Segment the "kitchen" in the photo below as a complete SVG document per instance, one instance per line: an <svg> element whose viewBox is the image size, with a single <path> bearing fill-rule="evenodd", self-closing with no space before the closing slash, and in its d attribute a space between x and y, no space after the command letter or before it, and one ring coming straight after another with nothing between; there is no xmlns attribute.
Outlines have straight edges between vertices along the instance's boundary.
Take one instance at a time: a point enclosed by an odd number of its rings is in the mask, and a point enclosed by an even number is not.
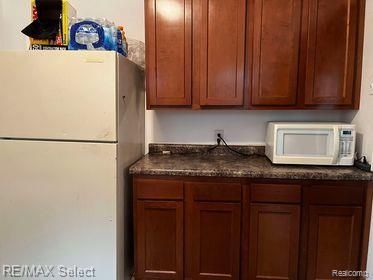
<svg viewBox="0 0 373 280"><path fill-rule="evenodd" d="M203 64L207 59L206 52L201 51L202 47L195 43L206 44L206 16L206 8L204 1L195 1L194 9L188 9L188 5L185 6L187 10L194 12L193 19L198 20L188 28L194 28L198 35L192 42L188 36L185 40L179 31L185 27L172 23L176 29L177 39L171 36L180 45L185 44L189 53L185 52L185 58L191 58L191 48L195 54L201 54L194 57L202 66L198 69L189 70L194 75L189 78L191 86L189 90L190 94L181 94L180 88L185 88L180 81L169 86L175 86L178 93L177 100L173 99L174 89L167 92L168 84L160 83L159 87L165 87L160 94L168 98L158 98L154 90L155 85L151 83L148 92L148 108L155 110L146 110L145 133L145 141L146 153L153 152L155 157L150 156L133 167L132 172L142 180L142 176L159 176L161 180L172 181L164 185L168 196L167 201L182 208L185 202L185 211L189 211L189 207L195 203L196 207L201 207L206 203L214 203L201 188L198 178L202 175L204 184L210 194L214 195L214 186L219 190L213 198L222 204L233 204L230 213L236 213L237 204L241 208L248 207L248 204L265 204L274 207L273 205L279 205L290 206L284 213L291 213L292 221L303 219L297 217L299 211L294 209L299 209L321 203L319 199L315 203L313 199L332 196L313 193L313 188L309 187L309 178L326 178L332 182L328 189L335 196L335 200L322 202L325 207L333 208L337 204L348 208L353 206L358 208L366 204L359 193L366 191L366 185L355 188L350 192L351 186L345 186L338 189L335 184L342 184L341 180L347 176L347 185L356 174L338 174L338 169L331 167L317 167L315 172L314 167L302 168L301 174L298 168L290 172L296 173L295 178L308 181L300 184L294 183L288 175L286 167L274 166L268 163L264 164L260 161L259 166L255 172L250 167L252 163L250 157L246 159L236 158L229 152L227 156L229 162L228 166L220 162L216 163L214 160L202 159L202 163L190 155L185 158L193 158L188 162L181 154L174 157L182 157L183 164L179 165L173 161L173 153L184 152L193 154L195 147L188 144L209 145L207 149L217 144L216 130L223 131L222 137L230 147L236 150L240 145L259 146L265 145L267 123L271 121L324 122L343 122L356 124L357 138L356 148L359 155L367 157L368 162L372 162L373 142L373 127L370 108L372 104L371 86L373 74L372 60L373 56L370 51L372 42L370 36L373 26L372 17L373 9L372 2L367 0L365 10L365 37L364 46L359 46L364 49L362 57L357 56L356 63L362 62L361 94L359 103L356 95L350 100L350 104L337 100L343 104L320 109L319 100L307 100L302 97L295 97L291 95L276 101L277 105L252 105L268 102L265 98L261 98L259 88L269 91L277 86L270 78L272 69L275 76L284 78L277 81L278 83L289 82L289 91L283 94L299 91L293 88L299 78L300 85L305 81L311 81L312 78L307 79L304 71L301 78L294 76L296 71L288 65L295 65L293 58L286 54L276 57L271 57L272 50L279 47L275 39L261 49L260 43L260 31L255 22L251 22L254 31L246 30L253 37L247 36L244 30L239 30L237 37L233 38L227 37L225 32L231 32L235 23L230 23L224 26L217 19L217 24L212 27L212 43L211 56L215 58L212 70L210 71L212 79L203 78L207 71ZM252 252L248 243L255 244L244 237L241 242L229 249L235 250L239 249L244 251L239 258L230 260L237 265L228 268L221 263L221 259L211 253L212 264L206 260L207 272L199 271L192 260L198 257L192 252L186 252L182 253L180 248L176 251L179 255L183 255L184 260L178 259L178 269L168 266L170 263L163 263L169 261L176 266L176 261L165 257L163 262L156 263L158 258L156 243L152 246L154 255L148 255L149 261L148 265L154 264L155 268L150 268L135 270L139 278L175 279L190 278L202 278L215 277L202 273L222 274L216 278L243 279L262 279L259 277L285 277L285 279L308 279L325 278L326 275L307 274L307 261L313 257L303 257L308 254L300 249L305 247L301 245L297 257L293 257L289 263L289 271L281 270L277 276L276 271L279 267L275 258L266 261L274 265L269 268L274 275L251 276L252 271L244 271L251 268L253 258L248 258L245 263L246 254ZM127 26L128 36L145 42L145 25L151 25L149 21L155 23L151 13L153 11L141 1L112 0L109 5L103 2L92 4L88 1L70 1L83 16L90 16L109 17L118 22L125 22ZM257 60L261 52L269 52L264 56L270 59L286 59L286 61L274 61L279 64L288 66L286 74L282 69L271 68L266 70L268 75L261 86L258 78L253 80L257 83L254 87L257 94L256 101L249 100L249 94L236 94L244 91L236 87L241 83L228 79L228 84L224 84L226 80L214 75L215 70L225 66L218 63L226 63L233 66L232 57L251 57L244 53L249 49L242 47L248 38L253 45L252 53L253 65L252 72L254 78L260 72L260 61ZM0 2L1 15L0 19L1 26L0 30L1 34L0 49L9 50L25 50L28 43L24 36L20 35L20 30L29 24L29 1L21 1L17 2L4 0ZM166 77L174 75L174 80L185 80L180 70L185 68L184 64L180 65L180 61L184 61L177 52L174 56L181 60L171 66L176 68L167 67L157 69L165 69ZM239 80L252 81L243 75L248 73L241 69L247 69L244 59L239 59L237 74L232 74ZM254 174L265 174L269 175L267 188L263 191L263 182L253 182L246 177L254 178ZM272 26L269 20L267 33L270 29L280 33L290 29L288 24ZM276 5L279 10L283 6L276 1L247 1L248 5L253 5L253 2L263 2L264 8L269 7L264 5ZM236 53L228 53L221 50L232 45L241 46ZM195 232L196 235L213 231L214 225L206 222L206 227L201 229L206 231ZM163 42L167 41L167 25L161 25L165 22L159 22L159 28L166 28L159 33L164 35ZM153 194L148 192L144 194L148 195L147 199L139 198L140 204L147 200L151 204L153 199L157 202L163 198L156 199L148 196ZM219 164L219 172L226 171L225 175L231 175L232 179L227 178L221 179L221 173L213 172L217 166L213 164ZM306 4L302 5L294 6L299 19ZM237 26L241 26L245 16L242 7L238 10L241 11ZM366 235L365 238L359 238L356 243L362 242L361 248L368 248ZM285 197L278 193L280 188L276 188L276 183L282 185L291 185L283 188ZM165 155L164 159L170 158L170 162L163 162L158 154L171 152L171 155ZM249 189L251 194L260 193L259 198L245 198ZM256 13L248 19L258 18L260 10L250 9L250 13ZM226 149L220 146L213 154L223 153L224 158L226 154ZM178 220L181 228L185 228L185 236L191 227ZM253 211L242 211L242 215L254 215L260 208ZM181 147L156 145L157 144L187 144ZM316 1L280 1L285 3L292 2L297 3L301 2L314 4ZM353 211L349 213L346 209L348 218L361 215ZM241 228L236 232L247 230L244 222L239 222ZM372 270L372 261L368 258L368 262L367 272ZM308 109L306 102L315 102L314 108ZM216 182L208 182L209 177L219 176ZM323 45L324 49L331 51L335 46ZM197 150L203 153L207 148L198 146ZM299 58L301 63L305 63L305 54ZM358 261L362 265L364 261L359 253ZM320 208L313 208L314 218ZM221 270L212 271L217 268L212 265L221 265ZM297 48L304 50L303 40ZM162 264L165 264L167 269L156 268ZM295 25L291 32L300 32ZM194 62L187 67L195 67L199 64ZM358 10L353 8L351 14L356 15ZM275 225L268 222L267 226L273 229ZM158 1L164 3L172 5L172 1ZM246 1L231 1L243 5ZM244 153L252 153L252 149L242 151ZM154 270L152 274L147 274L146 270ZM329 42L336 42L331 35ZM209 248L208 239L205 235L207 239L205 248ZM276 18L276 12L268 18ZM240 221L244 217L233 216ZM161 272L170 269L170 274ZM319 273L330 273L321 269ZM218 99L222 97L226 97L223 102ZM238 108L242 101L244 108ZM206 258L211 255L204 251ZM343 6L346 1L338 1ZM153 185L149 190L157 190ZM352 200L342 200L349 196ZM237 228L237 220L232 226ZM137 234L139 238L144 238L142 234ZM179 242L189 242L183 238ZM230 185L229 190L226 190L226 184ZM299 24L298 28L306 26L303 24ZM185 250L189 248L188 243L186 243ZM270 196L277 192L275 198ZM243 277L239 278L237 270ZM337 33L342 29L335 28ZM148 36L155 34L149 31ZM277 201L281 197L286 200ZM316 11L313 5L311 11ZM290 48L296 48L293 43ZM202 83L206 80L212 83ZM281 224L281 218L276 221ZM236 251L232 256L238 256ZM150 181L158 178L151 177ZM145 7L148 14L144 14ZM210 92L205 96L203 92ZM222 110L216 106L223 106ZM222 187L216 183L223 183ZM256 238L257 243L262 240ZM336 262L343 262L340 258ZM228 92L223 89L230 88ZM201 199L198 195L206 197ZM305 237L298 236L300 240ZM351 1L354 3L363 1ZM267 9L270 13L273 9ZM221 56L221 60L215 59ZM171 166L178 170L172 170ZM197 223L194 219L191 223ZM240 171L243 176L239 177ZM158 76L164 74L159 72ZM199 89L193 88L197 85ZM156 269L160 271L157 275ZM217 218L212 217L211 221ZM166 231L167 226L163 225ZM173 1L178 3L183 1ZM171 17L171 21L176 19ZM146 24L145 16L148 20ZM306 34L303 29L302 34ZM167 47L165 43L162 47ZM215 85L220 85L216 89ZM154 163L151 159L156 159ZM209 185L213 185L210 190ZM142 190L146 191L146 186ZM271 190L268 195L267 190ZM196 217L203 218L202 215ZM155 224L154 227L161 226ZM269 19L266 17L261 20ZM232 11L228 9L227 13ZM336 110L338 106L342 107ZM237 266L238 262L242 264ZM199 96L196 92L200 92ZM359 110L355 110L360 106ZM237 238L233 239L237 242Z"/></svg>

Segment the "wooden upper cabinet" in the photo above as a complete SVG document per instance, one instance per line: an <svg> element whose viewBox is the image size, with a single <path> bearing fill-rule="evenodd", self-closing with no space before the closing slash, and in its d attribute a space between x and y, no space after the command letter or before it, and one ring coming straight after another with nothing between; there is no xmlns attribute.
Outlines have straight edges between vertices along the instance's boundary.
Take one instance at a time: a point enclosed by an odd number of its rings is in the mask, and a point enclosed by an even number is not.
<svg viewBox="0 0 373 280"><path fill-rule="evenodd" d="M354 94L355 59L357 44L357 38L359 6L364 1L354 0L307 0L305 7L308 11L308 36L306 57L305 105L345 105L352 106Z"/></svg>
<svg viewBox="0 0 373 280"><path fill-rule="evenodd" d="M295 105L297 100L298 63L299 51L302 0L251 0L252 7L249 20L253 26L249 30L252 34L252 50L253 54L252 61L252 82L251 105ZM250 44L247 48L251 48Z"/></svg>
<svg viewBox="0 0 373 280"><path fill-rule="evenodd" d="M149 109L169 107L191 108L195 109L216 107L226 108L277 109L309 109L322 108L357 109L359 105L363 43L365 0L145 0L146 50L147 101Z"/></svg>
<svg viewBox="0 0 373 280"><path fill-rule="evenodd" d="M309 224L307 258L307 280L325 279L340 278L332 276L333 270L345 271L346 270L359 270L359 262L361 231L362 209L359 207L347 207L337 206L333 207L323 206L309 206ZM351 280L356 278L347 278Z"/></svg>
<svg viewBox="0 0 373 280"><path fill-rule="evenodd" d="M146 37L147 89L147 96L148 108L159 106L191 106L191 88L192 82L191 78L192 68L192 23L191 14L192 0L145 0Z"/></svg>
<svg viewBox="0 0 373 280"><path fill-rule="evenodd" d="M200 106L212 106L216 105L231 106L243 106L244 78L245 44L246 0L193 0L194 48L194 81L195 85L194 89L196 100L198 97Z"/></svg>

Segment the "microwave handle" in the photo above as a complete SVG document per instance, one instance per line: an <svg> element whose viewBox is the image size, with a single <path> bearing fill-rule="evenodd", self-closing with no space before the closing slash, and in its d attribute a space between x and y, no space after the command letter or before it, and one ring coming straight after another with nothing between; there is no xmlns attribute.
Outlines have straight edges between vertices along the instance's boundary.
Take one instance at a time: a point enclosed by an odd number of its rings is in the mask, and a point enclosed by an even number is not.
<svg viewBox="0 0 373 280"><path fill-rule="evenodd" d="M339 129L340 128L336 127L334 129L334 151L333 156L332 163L334 166L337 162L339 157L340 145L340 140Z"/></svg>

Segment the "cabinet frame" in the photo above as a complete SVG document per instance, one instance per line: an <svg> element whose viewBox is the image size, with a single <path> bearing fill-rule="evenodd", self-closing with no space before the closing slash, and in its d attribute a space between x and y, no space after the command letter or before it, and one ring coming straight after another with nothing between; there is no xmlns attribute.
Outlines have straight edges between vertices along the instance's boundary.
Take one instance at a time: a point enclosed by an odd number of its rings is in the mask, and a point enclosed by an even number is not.
<svg viewBox="0 0 373 280"><path fill-rule="evenodd" d="M249 280L249 268L251 240L254 238L250 233L251 216L250 212L252 204L267 205L271 208L277 205L284 207L289 206L301 207L300 216L299 250L298 265L298 279L306 279L308 258L310 211L310 206L323 207L340 207L349 208L360 207L362 212L360 223L361 224L357 251L359 252L358 263L360 270L366 270L373 196L373 182L361 181L348 181L344 182L336 181L303 180L230 178L167 176L134 175L134 184L135 238L137 235L138 225L136 205L137 201L146 201L180 203L184 207L183 232L183 279L193 279L193 252L188 247L189 241L195 234L191 231L193 222L191 213L194 203L201 204L216 205L231 204L235 205L240 204L241 229L240 238L241 243L239 265L239 278L232 277L234 279ZM165 186L161 192L156 191L153 199L148 191L152 189L150 185L162 180ZM270 190L279 185L280 196L283 202L279 201L277 195L263 195L265 185L268 185ZM322 200L318 199L312 188L317 192L326 189L326 195L322 195ZM232 186L234 191L228 195L224 193L224 185ZM135 185L145 180L147 188L139 188ZM252 186L261 186L255 192L254 198L251 195ZM342 188L341 193L335 193L338 187ZM193 186L197 188L197 192L192 192ZM136 249L135 254L137 259L139 253ZM176 188L175 191L170 192L171 187ZM157 279L170 279L165 276ZM239 192L238 186L241 186L241 196ZM135 246L138 246L138 240L135 240ZM137 189L142 190L138 195ZM299 190L302 194L299 199ZM214 189L219 191L214 194ZM334 192L334 197L330 194ZM204 185L207 189L203 190Z"/></svg>
<svg viewBox="0 0 373 280"><path fill-rule="evenodd" d="M209 7L210 2L220 0L193 0L193 74L193 89L194 93L193 97L193 101L195 108L199 108L230 107L243 107L245 99L244 85L245 61L245 35L246 25L245 25L247 13L246 4L247 0L226 0L225 4L229 1L237 6L238 11L236 21L232 20L236 25L237 36L232 39L236 40L236 49L229 51L235 54L235 78L234 83L235 97L227 96L221 98L209 96L210 92L210 70L220 67L218 62L225 58L218 58L214 57L212 61L209 60L209 52L211 43L209 40L212 35L209 31L210 17L212 16L208 13L212 10ZM213 12L217 13L219 9L217 9ZM227 40L233 40L229 38L224 38ZM227 70L232 72L233 68ZM221 10L219 16L222 16ZM220 55L224 56L224 52Z"/></svg>
<svg viewBox="0 0 373 280"><path fill-rule="evenodd" d="M248 23L250 27L248 32L251 32L247 36L251 41L249 45L252 49L251 58L252 60L250 70L251 76L247 78L251 78L250 101L252 107L271 106L296 106L298 99L298 86L299 60L301 27L302 5L303 0L292 0L292 6L291 23L288 28L288 33L292 35L291 39L291 43L287 46L290 50L289 68L288 87L287 89L281 89L288 92L288 96L275 96L267 97L261 95L262 85L266 83L265 80L262 84L263 69L263 65L269 67L265 63L261 64L264 56L262 54L264 43L264 39L266 39L269 45L268 37L273 40L274 35L268 36L263 29L264 21L264 15L265 1L269 0L249 0L250 4L249 15L250 19ZM280 67L272 61L272 68ZM275 52L270 54L275 57ZM279 28L284 26L277 25ZM271 60L275 60L272 56ZM276 91L275 87L272 91Z"/></svg>
<svg viewBox="0 0 373 280"><path fill-rule="evenodd" d="M240 275L241 239L242 199L242 186L239 181L222 178L222 180L206 179L200 179L194 178L185 181L185 229L185 279L237 279ZM201 243L198 239L201 233L200 214L203 211L210 211L218 213L231 213L232 217L232 222L231 235L232 239L231 264L231 274L222 274L200 273L200 259L201 255L200 248Z"/></svg>
<svg viewBox="0 0 373 280"><path fill-rule="evenodd" d="M193 260L191 265L192 271L191 270L192 279L203 279L207 280L212 279L220 279L224 280L234 279L238 279L240 274L240 255L241 221L241 203L204 202L197 201L192 203L191 212L187 213L193 219L190 230L191 236L190 240L186 240L186 247L191 247L191 260ZM232 219L230 229L231 245L230 252L230 271L226 273L221 273L214 271L202 271L201 265L202 261L202 252L201 248L203 247L201 243L202 232L201 227L201 214L204 212L216 213L216 215L223 213L230 214ZM221 257L228 261L229 257ZM204 240L206 243L206 236L204 236Z"/></svg>
<svg viewBox="0 0 373 280"><path fill-rule="evenodd" d="M318 267L318 261L317 259L319 251L317 246L321 237L320 236L320 222L319 218L325 216L336 218L346 217L351 219L351 224L349 240L350 244L349 245L350 258L348 262L349 267L342 268L348 270L359 270L360 254L360 249L359 245L361 241L361 234L362 230L361 226L362 214L362 207L350 206L332 206L310 205L307 210L308 214L308 241L307 264L306 279L308 280L321 279L316 275ZM329 238L329 236L324 236L324 238ZM323 258L326 253L324 251ZM331 258L327 254L327 258Z"/></svg>
<svg viewBox="0 0 373 280"><path fill-rule="evenodd" d="M250 238L249 247L250 247L249 254L249 279L255 280L256 279L272 279L279 279L286 276L270 275L257 275L257 271L259 247L259 215L264 213L269 214L288 215L290 220L289 237L289 253L288 276L287 274L289 280L294 280L298 279L298 269L299 249L300 245L299 241L300 231L300 205L282 204L260 203L252 203L250 206L250 227L249 240Z"/></svg>
<svg viewBox="0 0 373 280"><path fill-rule="evenodd" d="M315 96L317 89L316 83L321 79L317 79L318 74L317 70L317 57L319 52L317 50L318 45L322 44L324 38L318 38L319 29L321 29L318 22L319 14L321 14L319 4L321 0L307 0L305 4L307 7L308 18L307 26L308 36L306 52L306 68L305 99L304 97L305 106L332 105L334 104L338 106L349 106L353 105L353 82L355 74L355 53L357 41L357 30L358 21L353 19L358 19L359 14L358 12L359 0L351 0L346 3L348 11L346 17L347 26L343 26L347 41L344 46L344 51L343 55L345 59L343 69L339 69L343 74L343 80L339 81L339 85L343 84L339 97L321 96ZM326 60L327 61L324 56L324 65ZM334 49L335 53L338 51ZM326 88L322 91L325 92Z"/></svg>
<svg viewBox="0 0 373 280"><path fill-rule="evenodd" d="M145 0L145 26L146 48L145 52L146 54L146 87L147 109L155 109L165 107L191 107L192 103L192 0L184 0L184 22L183 20L184 28L184 96L179 98L169 97L158 97L158 69L157 40L157 19L158 15L156 9L156 4L157 0Z"/></svg>
<svg viewBox="0 0 373 280"><path fill-rule="evenodd" d="M184 218L183 202L179 201L163 201L159 200L155 201L149 200L138 200L135 205L137 217L143 217L144 219L137 222L137 238L136 249L138 253L136 254L137 274L139 279L147 279L152 278L182 280L184 273L184 246L183 242L184 230ZM146 210L150 210L148 209L163 211L175 211L175 270L163 270L147 269L146 264L148 251L146 248L147 241L146 236L147 219L146 221Z"/></svg>
<svg viewBox="0 0 373 280"><path fill-rule="evenodd" d="M208 79L205 74L207 66L206 33L206 18L203 0L185 0L185 16L184 21L185 27L185 80L184 97L172 98L157 98L156 33L155 13L154 4L157 0L145 0L146 47L146 58L147 68L146 72L147 88L147 106L149 110L170 108L191 110L206 109L235 109L258 110L333 110L359 109L360 103L362 72L362 63L364 39L365 11L366 0L357 0L357 19L355 23L356 38L354 48L350 50L351 64L348 68L349 90L348 94L351 95L351 103L335 104L326 101L308 105L306 100L310 90L310 82L306 83L306 76L310 77L310 66L307 60L309 53L308 49L309 41L310 3L318 0L301 0L302 10L300 29L299 52L295 54L298 61L298 67L293 67L292 73L297 72L298 80L294 84L296 95L295 99L289 97L289 105L284 98L274 100L273 105L254 105L252 102L254 91L257 86L254 78L258 71L254 66L256 59L253 54L258 47L254 40L255 24L258 20L253 17L255 2L265 1L267 0L235 0L246 4L246 11L242 11L242 15L246 14L246 18L239 32L243 32L245 52L241 54L240 49L235 50L238 56L237 63L237 94L243 96L218 100L206 98ZM242 91L241 84L244 86Z"/></svg>
<svg viewBox="0 0 373 280"><path fill-rule="evenodd" d="M337 110L347 110L345 109L358 110L360 107L361 86L362 78L362 62L364 42L365 20L365 12L366 0L358 0L357 14L356 31L356 46L353 53L354 59L354 63L351 67L352 75L352 100L351 104L342 105L332 104L306 104L306 94L307 88L306 80L308 67L307 62L307 50L309 41L309 27L310 15L309 11L310 7L310 2L315 0L303 0L301 32L301 41L299 63L299 77L298 92L299 102L295 108L288 108L291 109L318 110L318 109L325 110L323 109L330 110L330 109Z"/></svg>

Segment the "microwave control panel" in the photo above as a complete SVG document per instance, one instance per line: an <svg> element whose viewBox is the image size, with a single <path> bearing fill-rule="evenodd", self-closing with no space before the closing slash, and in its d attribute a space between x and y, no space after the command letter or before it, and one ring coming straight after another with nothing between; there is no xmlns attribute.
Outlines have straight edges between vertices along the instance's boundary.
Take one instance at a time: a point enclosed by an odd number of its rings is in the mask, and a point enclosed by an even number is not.
<svg viewBox="0 0 373 280"><path fill-rule="evenodd" d="M353 157L355 152L355 140L354 142L355 136L355 130L353 129L341 129L340 132L340 156L343 157Z"/></svg>

